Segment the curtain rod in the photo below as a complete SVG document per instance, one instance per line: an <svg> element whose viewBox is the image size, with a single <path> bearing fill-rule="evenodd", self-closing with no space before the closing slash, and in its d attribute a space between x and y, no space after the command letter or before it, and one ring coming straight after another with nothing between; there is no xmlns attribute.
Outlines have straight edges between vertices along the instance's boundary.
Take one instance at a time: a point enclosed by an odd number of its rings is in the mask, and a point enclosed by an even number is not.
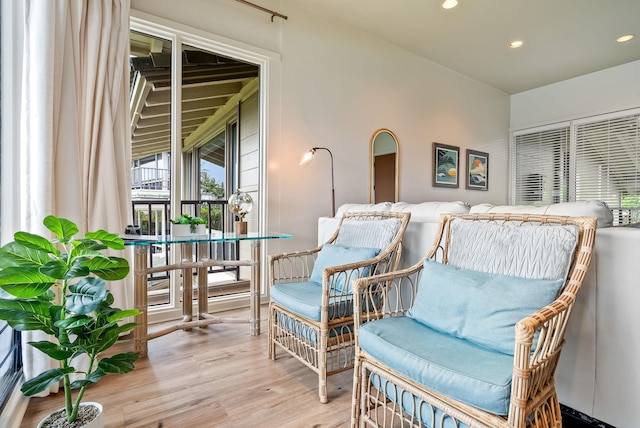
<svg viewBox="0 0 640 428"><path fill-rule="evenodd" d="M263 7L245 0L236 0L236 1L246 5L257 9L267 13L271 14L271 21L274 22L274 17L279 17L285 20L289 19L288 18L287 16L274 11Z"/></svg>

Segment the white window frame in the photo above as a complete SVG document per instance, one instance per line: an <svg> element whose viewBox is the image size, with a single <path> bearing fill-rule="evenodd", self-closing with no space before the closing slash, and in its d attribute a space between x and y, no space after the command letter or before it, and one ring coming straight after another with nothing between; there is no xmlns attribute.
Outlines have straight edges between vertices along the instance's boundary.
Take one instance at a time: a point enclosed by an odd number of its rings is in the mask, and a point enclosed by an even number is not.
<svg viewBox="0 0 640 428"><path fill-rule="evenodd" d="M236 41L134 10L131 10L130 30L144 33L171 41L172 45L172 81L180 81L182 67L181 54L181 46L187 45L237 59L241 61L257 65L259 69L260 88L259 93L259 132L260 146L258 162L260 173L258 206L254 206L258 220L258 233L266 230L267 179L266 156L268 144L269 127L278 127L271 122L268 110L270 102L271 71L278 68L280 59L277 54ZM171 195L171 212L180 212L180 202L187 191L182 182L182 171L186 156L194 156L190 153L183 153L181 142L181 103L182 97L180 85L172 85L171 134L171 168L172 172ZM179 295L179 289L174 279L171 285L171 303L149 309L149 322L154 323L179 318L182 312ZM214 311L223 310L249 305L249 295L234 297L213 303L209 308ZM261 269L261 298L266 298L267 269ZM263 250L261 256L261 265L266 266L268 252Z"/></svg>
<svg viewBox="0 0 640 428"><path fill-rule="evenodd" d="M517 196L516 179L517 175L516 166L516 137L524 135L569 127L569 186L567 198L568 202L576 201L577 195L576 183L577 171L577 128L585 124L594 123L636 115L640 115L640 107L577 118L567 121L547 124L530 128L525 128L512 130L510 134L510 171L509 204L515 204L521 202L517 200Z"/></svg>

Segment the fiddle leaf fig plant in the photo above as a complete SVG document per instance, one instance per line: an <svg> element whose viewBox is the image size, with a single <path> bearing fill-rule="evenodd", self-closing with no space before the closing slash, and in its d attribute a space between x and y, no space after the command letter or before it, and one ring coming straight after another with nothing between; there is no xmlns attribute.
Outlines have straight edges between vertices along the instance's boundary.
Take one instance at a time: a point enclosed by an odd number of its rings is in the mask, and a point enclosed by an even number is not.
<svg viewBox="0 0 640 428"><path fill-rule="evenodd" d="M67 421L72 422L77 418L79 407L86 388L96 383L108 373L122 374L132 371L139 354L128 352L101 358L101 354L118 342L120 335L133 329L136 323L126 323L125 319L139 314L138 310L123 310L113 307L114 298L104 282L124 279L130 271L127 259L104 254L103 249L124 250L124 241L116 235L102 230L87 233L81 238L75 238L79 227L69 220L48 215L42 223L56 236L52 239L26 232L15 232L13 241L0 248L0 318L19 331L39 330L54 337L53 341L45 340L28 343L59 363L60 367L48 370L25 382L20 389L27 396L34 395L61 381L63 385ZM80 367L76 358L85 354L89 362ZM72 390L78 390L75 401L72 396Z"/></svg>

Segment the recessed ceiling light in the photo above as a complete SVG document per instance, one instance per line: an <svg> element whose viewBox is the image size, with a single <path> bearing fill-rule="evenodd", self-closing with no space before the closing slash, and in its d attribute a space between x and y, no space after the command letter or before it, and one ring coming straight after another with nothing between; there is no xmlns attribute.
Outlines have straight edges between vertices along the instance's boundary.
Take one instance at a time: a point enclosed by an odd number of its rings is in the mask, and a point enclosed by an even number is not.
<svg viewBox="0 0 640 428"><path fill-rule="evenodd" d="M629 34L618 37L616 40L617 42L622 43L630 40L634 38L634 35L632 34Z"/></svg>
<svg viewBox="0 0 640 428"><path fill-rule="evenodd" d="M457 0L445 0L442 5L442 8L447 9L451 9L457 6L458 2Z"/></svg>
<svg viewBox="0 0 640 428"><path fill-rule="evenodd" d="M521 40L513 40L509 45L509 47L514 49L523 46L524 42Z"/></svg>

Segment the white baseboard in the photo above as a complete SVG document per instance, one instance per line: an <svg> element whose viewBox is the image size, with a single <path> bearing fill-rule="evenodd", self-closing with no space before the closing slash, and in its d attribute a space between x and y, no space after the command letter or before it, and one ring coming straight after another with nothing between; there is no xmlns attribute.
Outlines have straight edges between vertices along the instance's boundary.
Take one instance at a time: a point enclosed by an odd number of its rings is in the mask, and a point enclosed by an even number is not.
<svg viewBox="0 0 640 428"><path fill-rule="evenodd" d="M9 398L0 416L0 428L19 428L28 406L29 402L29 398L23 395L20 390L20 386L23 382L22 378L17 384Z"/></svg>

